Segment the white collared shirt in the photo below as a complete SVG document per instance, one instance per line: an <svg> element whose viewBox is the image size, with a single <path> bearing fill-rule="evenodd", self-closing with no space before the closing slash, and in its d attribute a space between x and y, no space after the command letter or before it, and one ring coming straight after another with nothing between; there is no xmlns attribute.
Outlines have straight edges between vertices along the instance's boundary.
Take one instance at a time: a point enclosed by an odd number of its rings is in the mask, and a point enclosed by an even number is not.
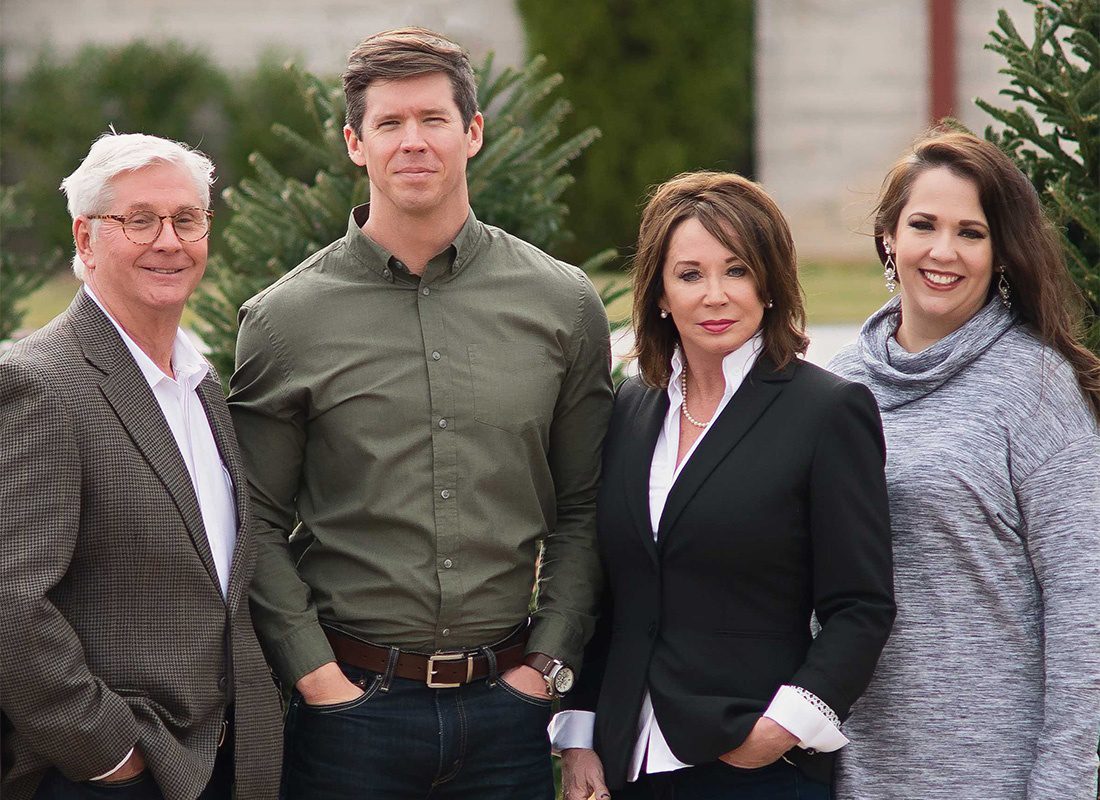
<svg viewBox="0 0 1100 800"><path fill-rule="evenodd" d="M651 464L649 488L650 519L655 540L665 504L676 479L751 370L762 347L762 339L759 333L741 347L724 358L722 364L725 385L723 395L711 419L677 466L676 459L679 447L682 395L679 379L683 371L683 358L679 348L674 352L668 388L669 407L655 447ZM827 717L793 687L783 685L763 714L800 738L799 747L827 752L838 749L849 742ZM691 766L675 758L661 730L647 689L639 715L638 734L627 776L628 781L638 780L643 763L648 774L671 771ZM558 713L551 722L549 730L553 749L556 753L568 748L592 748L595 714L588 711L569 710Z"/></svg>

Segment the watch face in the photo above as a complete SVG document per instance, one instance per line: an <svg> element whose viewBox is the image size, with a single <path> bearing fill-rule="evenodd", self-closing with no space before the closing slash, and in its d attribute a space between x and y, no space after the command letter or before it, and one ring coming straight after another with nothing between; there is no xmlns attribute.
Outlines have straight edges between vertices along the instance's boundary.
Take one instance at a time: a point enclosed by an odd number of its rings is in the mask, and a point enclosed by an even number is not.
<svg viewBox="0 0 1100 800"><path fill-rule="evenodd" d="M571 668L564 666L557 670L553 677L553 684L555 693L563 695L570 691L574 684L574 674Z"/></svg>

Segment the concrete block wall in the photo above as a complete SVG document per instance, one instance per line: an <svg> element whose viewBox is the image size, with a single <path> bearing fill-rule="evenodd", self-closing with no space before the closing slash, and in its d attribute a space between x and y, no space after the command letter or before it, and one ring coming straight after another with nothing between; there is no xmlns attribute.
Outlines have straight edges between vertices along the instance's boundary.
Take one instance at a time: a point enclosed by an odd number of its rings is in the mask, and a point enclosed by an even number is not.
<svg viewBox="0 0 1100 800"><path fill-rule="evenodd" d="M929 28L924 0L758 0L756 26L756 160L759 177L789 216L802 260L839 261L873 260L868 215L885 172L906 147L929 123ZM976 95L998 103L997 93L1008 81L996 72L1003 65L999 57L983 49L1000 7L1008 9L1022 31L1030 30L1030 9L1020 0L958 0L956 45L957 89L956 116L979 134L991 120L971 102Z"/></svg>
<svg viewBox="0 0 1100 800"><path fill-rule="evenodd" d="M365 36L384 29L415 24L443 32L461 42L478 61L489 50L495 51L498 64L515 66L523 63L525 42L519 16L512 0L345 0L267 0L247 2L236 0L192 0L184 4L159 0L1 0L0 5L0 45L4 51L4 74L17 76L27 69L43 47L61 56L72 54L84 44L118 45L136 38L175 39L202 48L225 68L242 69L252 66L261 52L270 46L295 57L308 70L322 74L338 74L344 67L347 53Z"/></svg>

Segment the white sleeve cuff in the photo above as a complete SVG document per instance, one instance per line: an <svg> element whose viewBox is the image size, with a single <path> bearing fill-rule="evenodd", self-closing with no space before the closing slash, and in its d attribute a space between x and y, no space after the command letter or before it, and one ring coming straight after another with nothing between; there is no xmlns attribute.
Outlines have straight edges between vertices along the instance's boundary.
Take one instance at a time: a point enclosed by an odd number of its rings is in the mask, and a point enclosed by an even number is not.
<svg viewBox="0 0 1100 800"><path fill-rule="evenodd" d="M571 748L579 748L592 749L594 740L595 713L590 711L576 710L566 710L555 714L548 728L552 752L557 755L563 750Z"/></svg>
<svg viewBox="0 0 1100 800"><path fill-rule="evenodd" d="M95 781L106 779L120 770L126 763L134 753L134 748L132 747L118 764L114 768L107 772L89 779Z"/></svg>
<svg viewBox="0 0 1100 800"><path fill-rule="evenodd" d="M813 694L800 687L785 685L780 687L763 716L772 720L800 739L798 745L802 749L824 752L832 752L838 750L849 742L829 716L837 717L831 710L828 716L821 708L828 709L827 705Z"/></svg>

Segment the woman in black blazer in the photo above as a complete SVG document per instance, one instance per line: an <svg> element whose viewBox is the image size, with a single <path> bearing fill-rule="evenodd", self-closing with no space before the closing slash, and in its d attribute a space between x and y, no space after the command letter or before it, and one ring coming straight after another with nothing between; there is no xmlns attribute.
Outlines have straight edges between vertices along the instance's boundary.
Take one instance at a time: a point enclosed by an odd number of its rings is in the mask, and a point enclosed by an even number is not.
<svg viewBox="0 0 1100 800"><path fill-rule="evenodd" d="M633 276L636 352L641 374L621 386L605 447L603 479L598 508L599 541L607 578L605 614L588 651L582 680L551 727L555 749L562 753L565 800L607 796L688 800L719 798L829 798L833 753L847 742L839 724L868 683L893 621L890 534L884 475L884 447L878 410L870 391L797 358L808 345L793 242L782 213L759 185L733 174L694 173L677 177L655 190L643 215ZM821 632L810 633L814 613Z"/></svg>

